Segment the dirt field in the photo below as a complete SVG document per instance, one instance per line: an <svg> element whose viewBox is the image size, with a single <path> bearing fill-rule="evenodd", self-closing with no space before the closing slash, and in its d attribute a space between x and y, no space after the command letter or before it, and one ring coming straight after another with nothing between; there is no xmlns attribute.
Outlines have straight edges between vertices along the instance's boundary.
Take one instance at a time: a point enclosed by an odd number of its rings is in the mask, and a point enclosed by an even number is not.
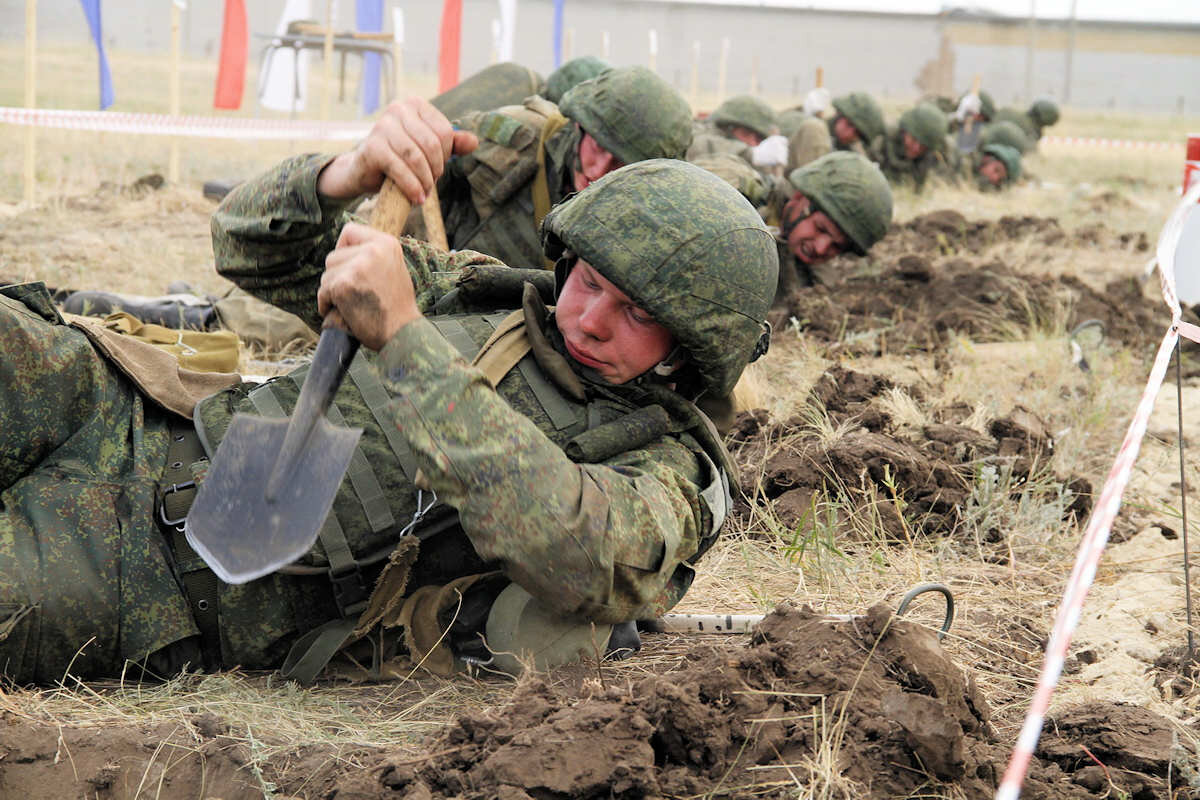
<svg viewBox="0 0 1200 800"><path fill-rule="evenodd" d="M742 416L729 440L743 486L734 516L680 611L773 612L750 636L646 634L642 653L627 662L581 665L514 683L488 675L444 680L405 673L386 683L362 683L346 670L308 691L263 674L185 675L164 685L99 685L0 690L0 797L173 798L606 798L795 797L806 798L990 798L1022 721L1078 538L1128 421L1169 318L1154 281L1139 280L1175 195L1183 154L1044 149L1027 164L1035 179L1001 196L938 187L919 197L901 192L891 234L866 259L844 258L822 269L822 285L798 292L773 319L776 335L768 358L753 368L761 408ZM1024 795L1030 798L1200 798L1196 670L1182 661L1185 628L1175 390L1168 384L1159 400L1133 481L1087 604ZM164 150L121 141L117 167L108 143L65 133L47 135L41 203L25 209L10 191L0 219L0 279L45 281L52 286L159 293L174 279L214 293L225 286L212 269L207 220L215 204L200 197L198 179L246 174L288 152L209 143L197 147L180 186L132 189L136 177L162 169ZM928 580L948 584L958 604L954 626L940 645L941 603L925 595L904 618L891 613L908 588ZM1184 349L1184 441L1200 442L1200 360ZM0 141L1 188L19 187L20 136ZM1116 131L1143 123L1114 117ZM87 170L72 173L67 153Z"/></svg>

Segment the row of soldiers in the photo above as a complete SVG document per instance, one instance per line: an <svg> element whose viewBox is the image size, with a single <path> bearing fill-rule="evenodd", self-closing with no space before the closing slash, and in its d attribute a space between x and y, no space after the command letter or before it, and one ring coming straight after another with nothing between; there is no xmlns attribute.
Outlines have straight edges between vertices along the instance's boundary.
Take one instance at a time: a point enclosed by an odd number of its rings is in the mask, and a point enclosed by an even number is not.
<svg viewBox="0 0 1200 800"><path fill-rule="evenodd" d="M1021 158L1035 146L1045 128L1057 122L1060 113L1054 102L1041 98L1024 111L1011 108L997 109L988 92L968 93L957 101L944 97L929 98L902 113L895 125L887 126L880 104L867 92L853 92L834 98L823 88L811 91L802 106L776 113L764 100L746 94L725 100L699 127L687 158L694 161L726 154L736 155L770 176L773 167L785 174L833 150L853 150L878 163L892 184L907 185L920 192L931 175L940 175L945 181L970 183L983 190L1000 190L1021 178Z"/></svg>

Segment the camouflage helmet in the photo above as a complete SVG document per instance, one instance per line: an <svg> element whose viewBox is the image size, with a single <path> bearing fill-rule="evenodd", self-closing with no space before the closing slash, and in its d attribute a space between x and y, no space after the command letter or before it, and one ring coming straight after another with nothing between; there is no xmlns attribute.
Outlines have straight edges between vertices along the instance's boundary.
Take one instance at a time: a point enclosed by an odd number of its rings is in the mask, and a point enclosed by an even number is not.
<svg viewBox="0 0 1200 800"><path fill-rule="evenodd" d="M1021 153L1013 147L1003 144L994 143L985 145L981 148L981 152L986 155L990 155L999 160L1004 164L1007 173L1005 183L1012 183L1021 177Z"/></svg>
<svg viewBox="0 0 1200 800"><path fill-rule="evenodd" d="M991 121L996 113L996 106L993 98L988 92L981 90L977 93L980 100L980 108L979 113L985 121ZM960 105L962 100L967 94L965 93L958 98L956 108Z"/></svg>
<svg viewBox="0 0 1200 800"><path fill-rule="evenodd" d="M579 83L595 77L612 68L609 63L593 56L583 56L568 61L552 72L546 80L544 96L556 104L560 102L564 94Z"/></svg>
<svg viewBox="0 0 1200 800"><path fill-rule="evenodd" d="M692 140L692 123L690 107L681 95L651 70L640 66L611 69L570 89L562 98L559 107L563 114L576 122L606 150L626 164L653 158L683 158Z"/></svg>
<svg viewBox="0 0 1200 800"><path fill-rule="evenodd" d="M768 104L756 97L749 95L740 95L725 100L713 111L709 118L717 126L735 125L750 129L764 138L771 135L777 124L776 113Z"/></svg>
<svg viewBox="0 0 1200 800"><path fill-rule="evenodd" d="M765 345L766 317L777 285L778 259L775 241L752 206L727 183L690 162L656 158L617 169L551 210L541 225L544 253L556 262L567 249L591 265L671 333L676 343L686 349L702 388L720 397L729 394L744 368Z"/></svg>
<svg viewBox="0 0 1200 800"><path fill-rule="evenodd" d="M849 120L860 133L860 137L866 144L884 133L884 121L882 109L872 96L865 92L854 92L834 99L832 104L837 113Z"/></svg>
<svg viewBox="0 0 1200 800"><path fill-rule="evenodd" d="M1048 99L1043 98L1035 101L1029 108L1028 114L1040 128L1048 127L1057 123L1060 117L1060 110L1056 103Z"/></svg>
<svg viewBox="0 0 1200 800"><path fill-rule="evenodd" d="M930 103L921 103L902 114L899 121L899 128L911 135L919 142L931 151L939 151L944 149L949 125L948 118L938 107Z"/></svg>
<svg viewBox="0 0 1200 800"><path fill-rule="evenodd" d="M1030 143L1024 131L1014 122L1007 120L1001 120L989 124L982 132L980 140L981 145L996 144L1008 146L1023 154L1029 149Z"/></svg>
<svg viewBox="0 0 1200 800"><path fill-rule="evenodd" d="M794 188L806 196L818 210L829 216L849 239L858 255L863 255L886 234L892 215L892 192L879 167L859 154L847 151L837 151L821 157L791 172L788 179Z"/></svg>

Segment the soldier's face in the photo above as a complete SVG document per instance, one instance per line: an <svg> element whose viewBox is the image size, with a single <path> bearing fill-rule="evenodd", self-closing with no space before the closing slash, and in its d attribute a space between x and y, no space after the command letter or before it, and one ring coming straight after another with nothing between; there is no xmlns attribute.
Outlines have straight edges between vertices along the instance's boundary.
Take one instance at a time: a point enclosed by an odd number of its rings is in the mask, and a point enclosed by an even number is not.
<svg viewBox="0 0 1200 800"><path fill-rule="evenodd" d="M738 125L730 126L729 132L734 138L752 147L759 145L763 141L764 137L751 129Z"/></svg>
<svg viewBox="0 0 1200 800"><path fill-rule="evenodd" d="M557 326L563 336L568 352L574 360L598 373L609 383L622 384L641 375L668 357L673 347L671 334L590 265L581 259L570 272L559 294L555 315Z"/></svg>
<svg viewBox="0 0 1200 800"><path fill-rule="evenodd" d="M622 162L604 148L589 134L584 131L579 146L579 159L580 169L574 172L573 178L575 191L580 191L606 174L623 166Z"/></svg>
<svg viewBox="0 0 1200 800"><path fill-rule="evenodd" d="M992 156L988 155L983 158L978 171L992 186L999 186L1004 182L1007 177L1007 170L1003 162Z"/></svg>
<svg viewBox="0 0 1200 800"><path fill-rule="evenodd" d="M822 211L810 212L811 206L809 199L797 191L785 206L783 213L784 229L791 225L787 238L788 247L799 260L807 264L816 264L843 252L849 247L849 241L838 225Z"/></svg>
<svg viewBox="0 0 1200 800"><path fill-rule="evenodd" d="M904 147L906 157L911 160L915 160L923 156L928 150L928 148L905 130L904 135Z"/></svg>
<svg viewBox="0 0 1200 800"><path fill-rule="evenodd" d="M856 127L844 116L838 116L835 121L834 126L834 134L840 144L847 145L859 140L859 133Z"/></svg>

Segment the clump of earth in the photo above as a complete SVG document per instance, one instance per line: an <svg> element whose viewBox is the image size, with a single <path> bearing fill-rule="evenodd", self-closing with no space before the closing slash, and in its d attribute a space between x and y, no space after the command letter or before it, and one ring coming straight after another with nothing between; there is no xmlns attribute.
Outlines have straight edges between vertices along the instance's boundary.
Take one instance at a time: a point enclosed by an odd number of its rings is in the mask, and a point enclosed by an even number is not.
<svg viewBox="0 0 1200 800"><path fill-rule="evenodd" d="M833 281L797 290L772 317L776 329L792 322L807 339L824 344L831 354L844 353L866 355L912 351L938 351L951 331L981 341L1012 339L1014 334L1038 327L1050 329L1060 322L1069 330L1086 320L1100 320L1106 336L1132 348L1145 349L1158 343L1166 327L1162 300L1148 296L1136 278L1117 278L1098 291L1075 276L1029 275L998 259L983 259L989 247L1009 241L1031 238L1041 245L1061 244L1069 238L1055 220L1035 217L1004 217L997 221L969 221L956 211L936 211L895 227L872 251L872 259L885 266L880 274L862 275L836 266L824 271ZM1095 243L1113 236L1106 229L1091 227L1074 232L1076 244ZM1118 246L1147 251L1145 235L1116 237ZM1200 321L1190 309L1185 316L1191 321Z"/></svg>
<svg viewBox="0 0 1200 800"><path fill-rule="evenodd" d="M1019 405L1006 416L989 421L985 433L963 424L972 410L964 405L933 410L933 421L917 431L898 428L882 401L890 390L900 388L919 399L920 393L915 387L897 387L890 379L834 365L816 381L801 413L780 422L763 409L740 413L730 434L730 449L739 466L743 496L739 510L745 515L753 505L771 508L784 528L794 529L813 525L823 501L837 497L856 507L869 509L868 520L889 539L902 542L916 536L953 536L959 531L974 486L984 471L1015 493L1040 491L1048 495L1047 500L1060 503L1063 517L1081 519L1090 511L1092 487L1084 477L1049 475L1046 465L1053 448L1053 437L1044 420ZM991 527L982 532L984 541L998 543L1005 532ZM831 438L820 427L842 431ZM813 425L820 418L828 420L822 427Z"/></svg>

